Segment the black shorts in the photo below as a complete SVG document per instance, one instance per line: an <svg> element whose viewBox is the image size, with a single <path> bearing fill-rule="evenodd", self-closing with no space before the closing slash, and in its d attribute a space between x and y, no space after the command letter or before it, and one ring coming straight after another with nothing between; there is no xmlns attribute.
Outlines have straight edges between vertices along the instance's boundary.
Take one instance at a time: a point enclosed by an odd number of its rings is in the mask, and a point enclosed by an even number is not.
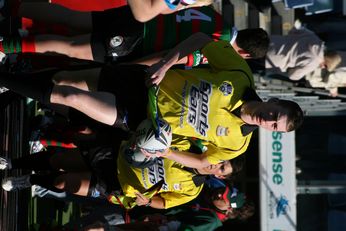
<svg viewBox="0 0 346 231"><path fill-rule="evenodd" d="M91 44L94 61L103 62L109 58L112 60L117 59L123 60L120 58L122 57L130 55L134 58L141 57L142 51L142 44L144 33L144 24L137 21L132 14L131 9L127 6L116 8L98 12L92 12L93 31L91 35Z"/></svg>
<svg viewBox="0 0 346 231"><path fill-rule="evenodd" d="M92 173L90 185L89 184L88 196L95 197L101 197L105 196L113 191L117 190L121 190L119 182L117 178L117 156L119 148L109 146L101 147L90 149L87 154L83 156L89 160L87 160L90 165Z"/></svg>
<svg viewBox="0 0 346 231"><path fill-rule="evenodd" d="M114 128L107 126L107 129L101 127L99 130L95 131L95 136L91 139L79 142L78 146L81 152L82 156L87 164L92 174L91 176L91 180L88 192L88 196L97 197L104 196L115 190L121 190L119 182L117 178L117 159L120 147L122 141L128 139L128 135L123 131L119 129Z"/></svg>
<svg viewBox="0 0 346 231"><path fill-rule="evenodd" d="M134 131L143 120L147 118L148 90L145 84L145 78L147 66L143 65L109 65L104 66L101 71L98 86L98 91L104 91L112 93L115 95L117 108L120 111L126 112L127 116L127 124L130 129Z"/></svg>

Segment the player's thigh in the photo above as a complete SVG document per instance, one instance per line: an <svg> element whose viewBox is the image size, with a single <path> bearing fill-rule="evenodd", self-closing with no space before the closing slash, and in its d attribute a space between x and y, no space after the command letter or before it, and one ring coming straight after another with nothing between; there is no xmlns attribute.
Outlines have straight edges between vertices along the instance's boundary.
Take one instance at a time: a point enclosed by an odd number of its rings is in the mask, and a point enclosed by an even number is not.
<svg viewBox="0 0 346 231"><path fill-rule="evenodd" d="M39 35L35 37L35 48L37 53L46 53L48 52L61 54L66 55L70 57L88 60L93 60L92 52L90 43L91 39L91 35L89 34L79 36L71 37L67 37L56 35Z"/></svg>
<svg viewBox="0 0 346 231"><path fill-rule="evenodd" d="M51 156L50 161L51 165L56 169L61 169L65 171L85 171L89 169L89 168L85 160L81 154L79 150L80 149L74 148L76 149L64 149L64 151L58 151L56 152Z"/></svg>
<svg viewBox="0 0 346 231"><path fill-rule="evenodd" d="M58 73L54 76L53 80L56 85L65 85L74 87L82 90L91 91L96 91L97 89L98 84L99 76L101 69L99 68L92 68L88 69L79 70L71 71L62 71Z"/></svg>

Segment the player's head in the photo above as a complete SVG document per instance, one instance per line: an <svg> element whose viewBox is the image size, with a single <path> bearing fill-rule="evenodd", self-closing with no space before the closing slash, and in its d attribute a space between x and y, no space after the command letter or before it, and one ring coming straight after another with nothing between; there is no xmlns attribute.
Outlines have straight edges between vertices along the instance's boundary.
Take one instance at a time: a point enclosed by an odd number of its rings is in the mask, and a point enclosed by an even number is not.
<svg viewBox="0 0 346 231"><path fill-rule="evenodd" d="M208 166L203 168L197 169L200 174L207 175L213 175L217 178L221 179L225 179L233 177L241 171L244 165L244 160L245 162L243 155L241 155L237 157L230 160L226 160L221 162L217 164L212 164Z"/></svg>
<svg viewBox="0 0 346 231"><path fill-rule="evenodd" d="M225 186L227 187L212 188L210 194L212 205L215 209L217 215L220 220L224 221L228 219L235 219L237 218L241 220L245 220L253 215L255 210L253 204L248 201L244 193L240 193L236 188Z"/></svg>
<svg viewBox="0 0 346 231"><path fill-rule="evenodd" d="M249 58L253 58L255 59L264 57L267 53L270 41L268 34L266 31L260 28L251 28L247 29L239 30L237 36L236 40L233 46L238 53L245 59Z"/></svg>
<svg viewBox="0 0 346 231"><path fill-rule="evenodd" d="M303 112L299 105L292 101L288 100L284 100L276 98L272 98L266 102L249 102L245 103L242 107L242 113L249 118L249 121L244 121L250 124L257 125L265 129L272 131L287 132L292 131L300 127L303 121Z"/></svg>
<svg viewBox="0 0 346 231"><path fill-rule="evenodd" d="M341 63L342 59L340 55L335 51L326 51L324 54L324 62L320 64L322 68L326 68L329 72L335 71L333 70Z"/></svg>

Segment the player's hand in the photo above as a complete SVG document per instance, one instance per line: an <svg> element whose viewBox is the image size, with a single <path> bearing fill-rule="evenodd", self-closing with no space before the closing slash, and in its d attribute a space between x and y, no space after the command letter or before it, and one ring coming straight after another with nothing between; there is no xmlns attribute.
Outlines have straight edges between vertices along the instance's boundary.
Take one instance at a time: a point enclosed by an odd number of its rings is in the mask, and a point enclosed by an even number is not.
<svg viewBox="0 0 346 231"><path fill-rule="evenodd" d="M332 97L337 97L338 95L338 89L337 88L333 88L335 89L331 89L329 92L331 93L329 95Z"/></svg>
<svg viewBox="0 0 346 231"><path fill-rule="evenodd" d="M144 149L140 149L143 154L147 157L164 157L168 156L168 154L172 151L168 148L163 151L162 152L158 151L157 151L154 153L149 152Z"/></svg>
<svg viewBox="0 0 346 231"><path fill-rule="evenodd" d="M147 70L147 75L146 84L148 87L154 85L159 85L161 81L162 81L170 67L177 63L175 62L178 60L179 54L177 53L170 58L166 60L167 59L163 59L149 67Z"/></svg>
<svg viewBox="0 0 346 231"><path fill-rule="evenodd" d="M143 206L147 205L150 201L150 199L145 197L144 195L138 192L135 192L136 198L136 200L135 201L138 206Z"/></svg>
<svg viewBox="0 0 346 231"><path fill-rule="evenodd" d="M146 85L149 87L153 85L159 85L159 84L165 76L166 73L169 68L166 67L164 62L162 61L159 62L154 64L147 69L147 73Z"/></svg>
<svg viewBox="0 0 346 231"><path fill-rule="evenodd" d="M154 64L147 69L148 73L148 77L146 81L146 84L148 87L154 85L159 85L164 77L165 77L166 73L168 69L164 67L162 63L159 62Z"/></svg>

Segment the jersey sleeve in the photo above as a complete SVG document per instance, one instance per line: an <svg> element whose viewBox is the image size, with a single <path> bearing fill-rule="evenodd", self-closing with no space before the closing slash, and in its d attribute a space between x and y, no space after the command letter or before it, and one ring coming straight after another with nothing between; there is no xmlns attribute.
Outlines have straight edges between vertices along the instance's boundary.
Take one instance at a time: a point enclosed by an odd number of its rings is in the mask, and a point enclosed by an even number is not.
<svg viewBox="0 0 346 231"><path fill-rule="evenodd" d="M218 41L214 42L211 42L206 45L202 50L203 55L208 59L208 62L210 66L218 71L221 70L227 70L235 68L243 69L245 71L250 71L248 65L247 65L245 60L235 51L229 41Z"/></svg>
<svg viewBox="0 0 346 231"><path fill-rule="evenodd" d="M250 139L249 137L245 137L244 141L242 146L237 148L233 150L224 148L220 148L212 144L207 145L207 149L206 153L208 162L211 164L217 164L226 160L229 160L237 157L245 152L249 144Z"/></svg>

